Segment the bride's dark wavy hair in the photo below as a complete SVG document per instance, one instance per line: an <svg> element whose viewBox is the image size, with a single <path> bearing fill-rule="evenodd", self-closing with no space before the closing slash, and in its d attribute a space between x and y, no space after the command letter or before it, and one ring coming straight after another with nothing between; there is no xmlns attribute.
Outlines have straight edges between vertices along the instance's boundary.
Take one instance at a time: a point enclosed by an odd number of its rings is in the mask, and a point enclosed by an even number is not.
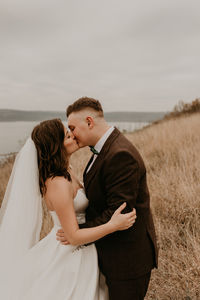
<svg viewBox="0 0 200 300"><path fill-rule="evenodd" d="M34 128L32 132L31 137L36 147L37 151L38 164L39 172L39 181L40 191L43 197L45 194L47 189L46 188L45 181L49 178L57 176L63 176L71 182L71 177L68 170L69 163L66 150L64 146L64 136L65 138L64 126L60 119L53 119L51 120L43 121Z"/></svg>

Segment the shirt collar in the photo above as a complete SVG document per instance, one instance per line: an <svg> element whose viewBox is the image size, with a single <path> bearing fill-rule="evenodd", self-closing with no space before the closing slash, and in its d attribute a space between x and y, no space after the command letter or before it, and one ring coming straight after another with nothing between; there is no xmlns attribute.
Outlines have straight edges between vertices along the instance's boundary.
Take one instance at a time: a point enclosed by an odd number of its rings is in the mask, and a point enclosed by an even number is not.
<svg viewBox="0 0 200 300"><path fill-rule="evenodd" d="M100 152L103 146L110 135L113 131L114 130L114 126L111 126L99 140L95 146L94 145L95 151L96 149L99 153Z"/></svg>

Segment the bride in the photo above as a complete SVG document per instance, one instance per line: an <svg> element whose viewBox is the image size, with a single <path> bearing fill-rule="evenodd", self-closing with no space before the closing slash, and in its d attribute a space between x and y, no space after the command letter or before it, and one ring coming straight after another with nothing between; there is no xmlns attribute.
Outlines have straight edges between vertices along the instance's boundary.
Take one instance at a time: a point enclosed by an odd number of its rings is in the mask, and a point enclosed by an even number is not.
<svg viewBox="0 0 200 300"><path fill-rule="evenodd" d="M0 299L7 300L80 300L107 300L105 289L100 289L97 253L93 242L117 230L124 230L132 226L135 221L135 211L127 214L120 214L127 204L123 203L116 211L108 223L92 228L80 229L78 225L85 222L85 210L88 204L82 184L78 180L69 164L70 155L79 149L78 144L59 119L42 122L34 128L31 138L28 139L16 158L14 165L7 187L0 212ZM43 239L39 240L42 221L42 197L43 197L53 219L54 226L49 234ZM71 244L63 246L56 238L56 231L62 227L66 238Z"/></svg>

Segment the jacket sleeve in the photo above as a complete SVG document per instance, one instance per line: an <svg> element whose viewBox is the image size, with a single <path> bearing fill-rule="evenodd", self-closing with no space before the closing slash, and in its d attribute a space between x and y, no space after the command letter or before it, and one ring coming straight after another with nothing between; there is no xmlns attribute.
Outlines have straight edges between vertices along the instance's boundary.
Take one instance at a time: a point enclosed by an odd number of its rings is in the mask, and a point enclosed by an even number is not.
<svg viewBox="0 0 200 300"><path fill-rule="evenodd" d="M124 213L129 212L136 205L136 201L138 193L139 181L139 167L137 161L133 157L128 151L121 151L112 156L110 160L105 162L104 166L103 177L104 185L106 194L107 208L103 211L101 215L92 220L88 221L80 226L81 228L90 227L94 227L105 223L109 221L112 215L115 211L124 201L127 205L123 212Z"/></svg>

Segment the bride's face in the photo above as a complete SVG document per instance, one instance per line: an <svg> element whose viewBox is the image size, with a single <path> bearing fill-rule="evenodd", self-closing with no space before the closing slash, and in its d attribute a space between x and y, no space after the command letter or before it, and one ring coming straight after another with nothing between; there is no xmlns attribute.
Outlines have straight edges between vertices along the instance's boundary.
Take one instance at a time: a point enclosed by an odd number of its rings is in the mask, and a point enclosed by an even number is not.
<svg viewBox="0 0 200 300"><path fill-rule="evenodd" d="M68 154L70 155L71 154L79 149L78 143L77 142L75 138L71 132L69 131L64 127L65 136L64 141L64 145L66 149L67 153Z"/></svg>

